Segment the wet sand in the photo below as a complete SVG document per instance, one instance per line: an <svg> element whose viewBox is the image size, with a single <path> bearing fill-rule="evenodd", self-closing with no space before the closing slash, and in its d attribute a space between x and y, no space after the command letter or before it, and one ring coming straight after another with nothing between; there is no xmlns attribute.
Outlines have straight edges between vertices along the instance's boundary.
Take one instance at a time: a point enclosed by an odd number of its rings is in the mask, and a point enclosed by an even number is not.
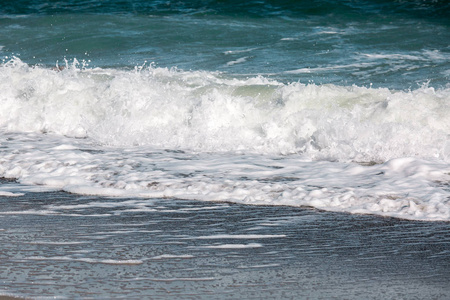
<svg viewBox="0 0 450 300"><path fill-rule="evenodd" d="M157 299L277 299L281 298L338 299L450 299L450 222L422 222L372 216L324 212L307 208L256 206L164 199L153 200L137 199L113 199L75 195L59 192L29 193L19 197L0 197L0 293L29 298L39 297Z"/></svg>

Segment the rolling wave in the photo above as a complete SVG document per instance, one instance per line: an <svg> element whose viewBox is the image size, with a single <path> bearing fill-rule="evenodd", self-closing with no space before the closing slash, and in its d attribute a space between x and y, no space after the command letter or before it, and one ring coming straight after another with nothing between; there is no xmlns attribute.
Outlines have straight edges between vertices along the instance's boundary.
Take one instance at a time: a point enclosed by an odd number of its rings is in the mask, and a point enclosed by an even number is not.
<svg viewBox="0 0 450 300"><path fill-rule="evenodd" d="M265 154L301 154L314 160L365 161L383 162L392 158L409 156L421 158L431 158L450 161L450 121L450 88L436 89L424 86L415 90L403 91L380 88L292 83L287 84L261 77L239 78L214 72L200 71L185 71L149 66L137 67L133 70L101 69L87 69L75 63L59 72L38 66L30 66L16 58L0 66L0 129L7 132L31 132L50 133L80 138L90 138L101 144L121 147L142 146L212 152L243 152Z"/></svg>

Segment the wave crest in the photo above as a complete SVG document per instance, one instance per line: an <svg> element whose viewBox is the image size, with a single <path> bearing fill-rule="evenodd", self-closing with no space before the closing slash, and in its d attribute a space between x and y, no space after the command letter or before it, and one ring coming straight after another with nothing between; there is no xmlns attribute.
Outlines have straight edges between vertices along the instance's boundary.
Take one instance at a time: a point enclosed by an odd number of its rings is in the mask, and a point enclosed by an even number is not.
<svg viewBox="0 0 450 300"><path fill-rule="evenodd" d="M4 131L19 131L48 132L69 136L90 138L101 144L123 147L142 145L165 148L215 152L232 151L274 154L286 154L299 153L313 159L371 161L385 161L392 158L409 156L438 158L446 161L450 161L450 88L436 89L425 86L411 91L400 91L352 86L321 85L294 83L286 84L263 77L240 78L212 72L200 71L184 71L150 66L126 70L77 67L76 62L59 72L38 66L30 66L16 58L0 65L0 128Z"/></svg>

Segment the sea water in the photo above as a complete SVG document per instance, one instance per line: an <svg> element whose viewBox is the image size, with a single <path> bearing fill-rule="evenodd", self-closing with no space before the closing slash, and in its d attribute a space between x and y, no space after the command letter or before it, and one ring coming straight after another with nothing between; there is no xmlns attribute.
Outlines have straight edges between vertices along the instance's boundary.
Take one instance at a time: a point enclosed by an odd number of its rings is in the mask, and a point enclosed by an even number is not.
<svg viewBox="0 0 450 300"><path fill-rule="evenodd" d="M154 212L158 201L172 201L176 207L182 201L200 201L222 210L222 203L250 204L262 210L268 206L311 208L347 214L367 214L413 220L449 222L450 217L450 7L446 1L180 1L82 1L48 2L30 1L0 3L0 174L1 220L26 216L78 215L80 211L93 209L93 216L102 215L103 208L140 214ZM64 204L63 200L36 208L26 196L41 192L41 197L57 191L92 200ZM74 261L108 262L108 258L72 256L65 252L56 261L77 257ZM249 238L243 247L258 248L265 243ZM50 256L39 253L23 259L38 261ZM16 208L12 203L21 202L24 196L31 207ZM230 244L211 245L196 249L217 249ZM130 257L126 264L143 263ZM284 233L275 231L274 235L278 240Z"/></svg>
<svg viewBox="0 0 450 300"><path fill-rule="evenodd" d="M323 212L290 206L259 206L228 203L212 203L196 200L119 198L73 195L62 192L39 192L27 191L25 195L15 196L14 201L0 198L0 294L38 299L330 299L448 299L450 271L449 249L450 241L448 222L423 222L364 215Z"/></svg>

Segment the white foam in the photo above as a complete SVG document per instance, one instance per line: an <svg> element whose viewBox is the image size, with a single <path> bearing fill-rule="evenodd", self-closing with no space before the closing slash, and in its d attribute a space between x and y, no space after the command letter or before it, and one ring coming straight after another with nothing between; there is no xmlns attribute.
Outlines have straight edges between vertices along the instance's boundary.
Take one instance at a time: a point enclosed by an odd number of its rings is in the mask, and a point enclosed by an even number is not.
<svg viewBox="0 0 450 300"><path fill-rule="evenodd" d="M41 245L76 245L89 243L90 242L83 241L75 242L77 241L65 242L61 242L43 241L34 241L32 242L27 242L24 244Z"/></svg>
<svg viewBox="0 0 450 300"><path fill-rule="evenodd" d="M376 65L375 63L365 62L361 62L363 63L358 63L342 65L334 65L322 67L306 68L302 68L293 70L289 70L282 73L289 74L294 74L311 73L315 73L326 72L335 70L348 69L355 69L371 67Z"/></svg>
<svg viewBox="0 0 450 300"><path fill-rule="evenodd" d="M0 129L11 132L46 132L81 138L88 137L103 145L124 146L142 145L174 149L178 148L199 151L242 151L266 154L278 154L301 153L313 159L326 159L372 161L385 161L391 158L407 156L432 157L449 160L450 154L445 145L448 140L450 107L449 103L450 89L436 89L424 87L411 91L399 91L351 86L285 84L258 77L240 80L226 77L207 72L185 72L152 67L135 71L92 69L80 70L70 66L61 72L25 65L18 58L0 66L0 87L2 91L0 113ZM21 169L9 170L11 177L18 177ZM324 70L353 67L353 66L328 66ZM318 70L300 69L292 72L309 72ZM65 144L56 147L71 147Z"/></svg>
<svg viewBox="0 0 450 300"><path fill-rule="evenodd" d="M193 239L259 239L278 238L284 238L287 236L285 235L263 235L253 234L237 235L220 234L216 235L204 236L193 237Z"/></svg>
<svg viewBox="0 0 450 300"><path fill-rule="evenodd" d="M17 179L20 184L10 183L1 188L1 193L6 196L32 191L61 190L73 193L106 196L153 198L173 198L209 201L224 201L260 205L280 205L309 206L327 210L373 214L423 220L450 220L450 121L450 89L435 89L425 86L409 92L351 86L286 84L260 77L244 79L230 78L211 72L186 72L152 67L134 71L98 69L78 69L71 66L60 72L29 66L16 59L0 66L0 177ZM109 208L116 214L139 211L145 213L157 210L151 201L120 201L120 207L104 202L66 206L54 206L40 211L6 212L2 214L79 214L78 210L100 207ZM370 163L364 167L353 161ZM188 209L177 211L187 213Z"/></svg>
<svg viewBox="0 0 450 300"><path fill-rule="evenodd" d="M191 255L175 255L167 254L163 254L161 255L155 256L150 259L155 260L173 259L190 259L195 257Z"/></svg>
<svg viewBox="0 0 450 300"><path fill-rule="evenodd" d="M404 61L408 61L416 63L419 61L440 62L447 60L450 60L450 55L444 52L437 50L424 50L420 51L410 52L410 54L392 53L363 53L359 54L364 58L368 58L370 60L389 60L391 64L400 64ZM414 68L417 66L412 65L408 68Z"/></svg>
<svg viewBox="0 0 450 300"><path fill-rule="evenodd" d="M282 265L275 263L273 264L267 264L259 265L243 266L239 266L236 268L241 269L246 269L263 268L269 268L278 267Z"/></svg>
<svg viewBox="0 0 450 300"><path fill-rule="evenodd" d="M251 243L247 244L226 244L214 245L198 246L194 248L203 249L241 249L258 248L263 247L263 245L258 243Z"/></svg>
<svg viewBox="0 0 450 300"><path fill-rule="evenodd" d="M36 210L30 209L32 210L18 211L4 211L0 212L0 215L57 215L58 213L53 211L47 210Z"/></svg>
<svg viewBox="0 0 450 300"><path fill-rule="evenodd" d="M129 279L123 279L123 281L146 281L165 282L170 282L185 281L189 282L190 281L212 281L217 279L213 277L185 277L165 278L155 278L143 277L145 278L139 277L135 277L137 278Z"/></svg>
<svg viewBox="0 0 450 300"><path fill-rule="evenodd" d="M94 264L102 264L123 265L138 265L143 263L145 261L141 260L124 260L106 259L102 259L80 258L76 258L69 256L55 256L51 257L37 256L31 256L24 259L29 260L39 260L68 261L73 261L84 262Z"/></svg>
<svg viewBox="0 0 450 300"><path fill-rule="evenodd" d="M246 49L234 50L225 51L224 54L227 55L231 55L243 53L250 52L257 49L258 48L250 48Z"/></svg>
<svg viewBox="0 0 450 300"><path fill-rule="evenodd" d="M322 32L318 32L318 34L328 34L333 35L338 34L342 34L342 33L335 31L320 31Z"/></svg>
<svg viewBox="0 0 450 300"><path fill-rule="evenodd" d="M0 196L7 197L15 197L22 196L25 194L23 193L16 193L5 191L0 191Z"/></svg>
<svg viewBox="0 0 450 300"><path fill-rule="evenodd" d="M227 61L227 66L231 66L237 64L238 64L246 62L249 57L242 57L240 58L239 58L235 60L228 62Z"/></svg>
<svg viewBox="0 0 450 300"><path fill-rule="evenodd" d="M309 206L330 210L360 213L370 213L414 219L443 220L449 219L450 205L448 198L449 192L446 187L450 181L450 167L448 163L414 158L392 159L383 164L371 166L335 162L302 160L297 156L278 156L176 153L163 151L153 152L146 148L127 151L105 148L103 152L89 153L78 150L55 150L55 142L67 143L69 138L34 141L35 150L22 151L21 147L30 144L28 133L22 140L20 134L15 134L15 140L3 143L6 149L15 149L16 153L3 154L0 163L0 177L19 167L18 180L30 184L51 184L56 188L68 191L98 195L155 198L165 197L211 201L227 201L251 204ZM97 207L109 208L119 214L134 211L149 212L158 210L150 200L126 200L110 202L92 202L87 204L59 205L48 206L46 210L34 211L2 212L17 214L63 214ZM88 140L74 140L79 148L86 149ZM67 164L67 156L72 160L81 153L73 163ZM53 179L54 173L61 184L56 185ZM75 176L84 180L72 180ZM189 212L185 209L178 212Z"/></svg>
<svg viewBox="0 0 450 300"><path fill-rule="evenodd" d="M413 61L424 60L424 58L418 55L414 55L396 54L363 54L363 56L365 56L371 59L382 59L401 60L411 60Z"/></svg>

